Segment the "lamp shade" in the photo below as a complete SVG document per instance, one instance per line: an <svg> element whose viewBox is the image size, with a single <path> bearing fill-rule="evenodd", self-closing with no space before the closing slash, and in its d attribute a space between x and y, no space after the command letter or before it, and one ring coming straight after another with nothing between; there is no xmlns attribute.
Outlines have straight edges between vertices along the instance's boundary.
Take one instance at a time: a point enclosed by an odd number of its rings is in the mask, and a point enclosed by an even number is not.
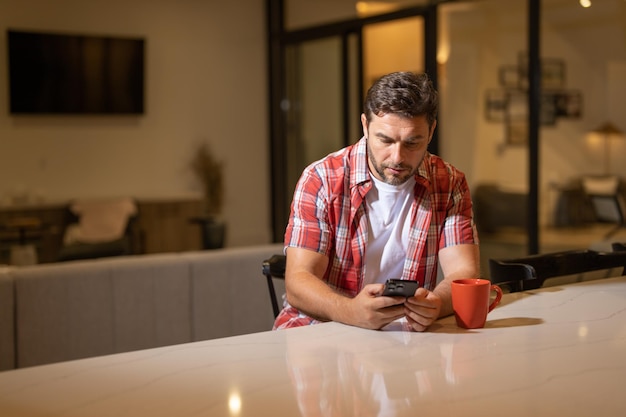
<svg viewBox="0 0 626 417"><path fill-rule="evenodd" d="M591 132L601 134L608 135L623 135L623 132L611 122L607 121L596 128Z"/></svg>

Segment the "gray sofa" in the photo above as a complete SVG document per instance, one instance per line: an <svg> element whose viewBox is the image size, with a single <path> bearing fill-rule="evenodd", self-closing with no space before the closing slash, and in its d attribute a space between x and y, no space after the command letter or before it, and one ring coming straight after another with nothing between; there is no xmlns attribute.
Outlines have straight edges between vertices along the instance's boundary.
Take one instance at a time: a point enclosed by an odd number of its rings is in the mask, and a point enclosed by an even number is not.
<svg viewBox="0 0 626 417"><path fill-rule="evenodd" d="M273 254L282 252L282 244L178 253L129 256L0 269L0 370L11 369L82 358L269 330L274 322L265 279L261 270L262 261Z"/></svg>

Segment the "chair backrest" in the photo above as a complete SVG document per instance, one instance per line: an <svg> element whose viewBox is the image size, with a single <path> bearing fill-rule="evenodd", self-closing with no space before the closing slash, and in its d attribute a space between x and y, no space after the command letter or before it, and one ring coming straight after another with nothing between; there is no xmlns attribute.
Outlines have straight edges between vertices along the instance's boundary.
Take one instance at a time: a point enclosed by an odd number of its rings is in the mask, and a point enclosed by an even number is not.
<svg viewBox="0 0 626 417"><path fill-rule="evenodd" d="M491 282L495 284L508 286L511 292L540 288L546 279L556 277L614 268L622 268L626 267L626 252L601 252L584 249L549 253L511 259L489 259L489 265ZM622 275L625 275L626 270L622 269Z"/></svg>
<svg viewBox="0 0 626 417"><path fill-rule="evenodd" d="M617 194L619 187L619 178L616 176L612 176L605 176L595 177L587 176L583 177L582 182L583 187L584 191L588 194L595 195L613 195Z"/></svg>
<svg viewBox="0 0 626 417"><path fill-rule="evenodd" d="M262 262L262 270L267 280L268 289L272 306L274 317L277 317L280 311L279 304L273 280L275 278L284 279L286 263L286 256L283 255L276 254Z"/></svg>
<svg viewBox="0 0 626 417"><path fill-rule="evenodd" d="M591 201L594 211L596 220L600 222L613 223L618 225L605 234L604 239L608 239L612 236L622 227L626 224L626 203L622 195L619 190L619 178L615 176L607 176L605 177L587 177L583 179L583 189Z"/></svg>
<svg viewBox="0 0 626 417"><path fill-rule="evenodd" d="M68 244L77 241L83 243L93 243L108 242L123 238L125 234L127 234L130 222L138 212L137 203L131 198L118 198L77 200L72 203L69 208L70 212L77 218L77 223L68 225L65 232L64 241Z"/></svg>
<svg viewBox="0 0 626 417"><path fill-rule="evenodd" d="M603 195L600 194L596 195L589 195L593 205L597 221L622 224L624 223L624 216L621 198L618 194L610 195Z"/></svg>
<svg viewBox="0 0 626 417"><path fill-rule="evenodd" d="M612 245L612 250L617 252L618 251L626 251L626 242L613 242Z"/></svg>

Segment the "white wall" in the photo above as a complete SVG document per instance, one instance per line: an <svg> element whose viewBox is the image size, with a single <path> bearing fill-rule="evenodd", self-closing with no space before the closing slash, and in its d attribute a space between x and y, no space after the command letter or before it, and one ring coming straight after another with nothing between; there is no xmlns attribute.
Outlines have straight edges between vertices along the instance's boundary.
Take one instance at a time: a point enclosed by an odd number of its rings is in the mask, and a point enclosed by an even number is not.
<svg viewBox="0 0 626 417"><path fill-rule="evenodd" d="M47 202L64 201L71 198L128 195L145 199L163 199L200 196L200 189L189 169L188 162L195 147L200 141L207 141L226 165L226 199L224 216L228 224L228 247L270 242L267 116L267 93L265 13L263 0L240 0L232 2L213 0L1 0L0 5L0 202L8 204L16 194ZM6 32L7 28L143 37L147 40L146 71L146 114L141 116L11 116L8 111Z"/></svg>

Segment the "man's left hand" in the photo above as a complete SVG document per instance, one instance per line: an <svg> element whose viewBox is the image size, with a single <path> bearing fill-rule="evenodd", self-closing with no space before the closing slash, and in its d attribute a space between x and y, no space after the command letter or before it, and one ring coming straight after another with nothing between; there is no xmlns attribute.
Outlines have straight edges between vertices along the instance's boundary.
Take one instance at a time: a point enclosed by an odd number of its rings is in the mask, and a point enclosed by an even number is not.
<svg viewBox="0 0 626 417"><path fill-rule="evenodd" d="M405 315L412 330L420 332L425 331L434 321L438 319L442 305L442 301L440 297L434 293L429 291L424 288L419 288L412 297L407 298L404 304L405 308Z"/></svg>

